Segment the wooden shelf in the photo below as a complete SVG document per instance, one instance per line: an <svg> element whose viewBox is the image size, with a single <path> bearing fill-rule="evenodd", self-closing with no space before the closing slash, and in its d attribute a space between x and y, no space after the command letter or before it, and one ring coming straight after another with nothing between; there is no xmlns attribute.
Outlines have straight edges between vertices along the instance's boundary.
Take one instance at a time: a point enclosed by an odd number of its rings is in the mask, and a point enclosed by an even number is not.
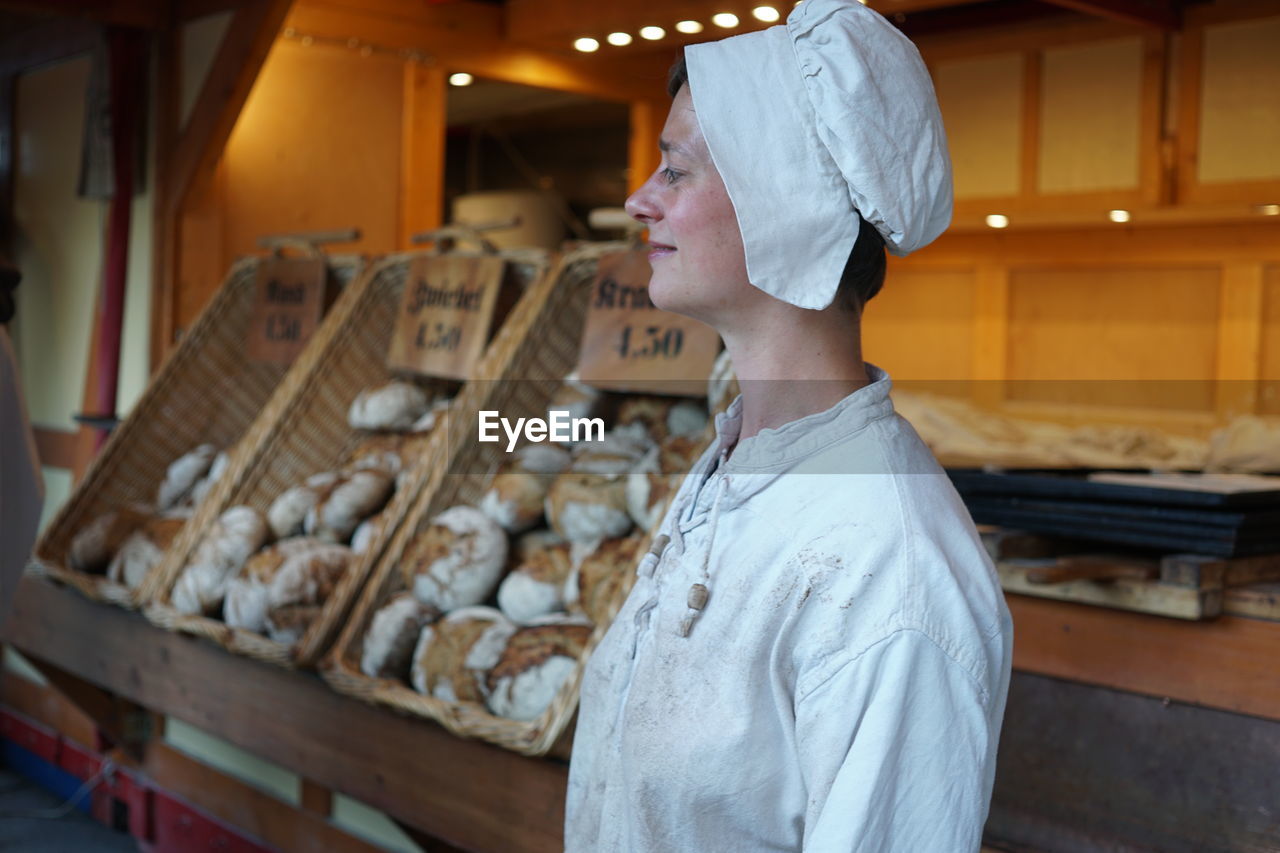
<svg viewBox="0 0 1280 853"><path fill-rule="evenodd" d="M4 627L3 639L28 654L153 711L177 717L294 772L311 782L356 798L410 826L462 848L480 851L561 851L563 810L568 768L564 763L527 758L483 743L455 738L434 724L403 716L339 695L312 674L285 671L230 654L205 641L157 629L139 614L92 602L71 590L27 576L19 586L14 613Z"/></svg>

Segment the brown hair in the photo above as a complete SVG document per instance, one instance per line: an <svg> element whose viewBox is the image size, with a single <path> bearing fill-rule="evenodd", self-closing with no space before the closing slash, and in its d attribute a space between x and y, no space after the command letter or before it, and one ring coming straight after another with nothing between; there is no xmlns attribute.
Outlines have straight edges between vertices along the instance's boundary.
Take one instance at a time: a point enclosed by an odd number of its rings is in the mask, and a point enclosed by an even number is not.
<svg viewBox="0 0 1280 853"><path fill-rule="evenodd" d="M842 310L859 313L865 303L879 293L883 285L886 273L886 256L884 240L878 231L859 214L858 234L842 273L834 301ZM682 55L669 70L667 90L673 99L682 87L689 84L687 65Z"/></svg>

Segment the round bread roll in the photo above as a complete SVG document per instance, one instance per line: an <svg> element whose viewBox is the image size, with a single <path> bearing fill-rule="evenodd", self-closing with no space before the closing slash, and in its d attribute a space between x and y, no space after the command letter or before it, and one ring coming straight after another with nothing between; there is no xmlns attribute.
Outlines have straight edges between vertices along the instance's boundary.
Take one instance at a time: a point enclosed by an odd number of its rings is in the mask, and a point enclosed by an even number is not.
<svg viewBox="0 0 1280 853"><path fill-rule="evenodd" d="M287 556L268 583L267 602L269 610L295 605L323 605L350 565L353 556L350 549L343 545L326 544Z"/></svg>
<svg viewBox="0 0 1280 853"><path fill-rule="evenodd" d="M357 526L384 506L394 489L394 478L381 471L370 469L356 471L341 477L328 493L324 496L306 513L303 528L307 535L335 543L344 543L349 541Z"/></svg>
<svg viewBox="0 0 1280 853"><path fill-rule="evenodd" d="M267 612L269 608L268 593L269 584L288 558L302 553L329 546L319 540L303 537L295 537L280 541L257 552L247 560L235 578L229 581L223 604L223 619L228 626L260 633L265 633Z"/></svg>
<svg viewBox="0 0 1280 853"><path fill-rule="evenodd" d="M412 542L401 562L406 587L422 602L444 612L479 604L493 592L505 567L508 545L506 534L496 523L475 507L460 505L446 510L432 519L427 529Z"/></svg>
<svg viewBox="0 0 1280 853"><path fill-rule="evenodd" d="M143 506L132 506L104 513L80 529L72 539L67 556L69 567L76 571L88 573L101 573L107 569L113 557L132 533L151 518L150 512Z"/></svg>
<svg viewBox="0 0 1280 853"><path fill-rule="evenodd" d="M609 475L569 471L558 476L549 489L544 508L547 519L553 529L567 540L576 543L588 543L623 535L632 527L632 521L627 509L626 478L620 475Z"/></svg>
<svg viewBox="0 0 1280 853"><path fill-rule="evenodd" d="M229 465L231 456L225 451L220 451L214 459L205 475L192 489L190 496L190 502L193 507L198 506L211 489L215 486Z"/></svg>
<svg viewBox="0 0 1280 853"><path fill-rule="evenodd" d="M563 609L563 592L565 581L571 571L570 547L566 544L550 546L534 552L504 578L498 589L497 597L499 608L512 621L523 624Z"/></svg>
<svg viewBox="0 0 1280 853"><path fill-rule="evenodd" d="M566 609L573 613L581 613L594 624L606 623L610 616L609 609L619 594L619 589L629 582L638 561L640 540L639 535L605 541L579 561L566 580L564 590Z"/></svg>
<svg viewBox="0 0 1280 853"><path fill-rule="evenodd" d="M372 547L383 527L383 519L381 515L374 515L362 522L352 534L350 547L353 554L364 554Z"/></svg>
<svg viewBox="0 0 1280 853"><path fill-rule="evenodd" d="M356 429L401 431L410 429L418 419L427 412L429 405L428 395L422 389L409 382L394 380L378 388L364 390L358 394L351 404L348 414L349 425Z"/></svg>
<svg viewBox="0 0 1280 853"><path fill-rule="evenodd" d="M511 544L510 559L517 565L532 556L533 553L551 546L562 544L567 541L559 534L549 528L538 528L515 537Z"/></svg>
<svg viewBox="0 0 1280 853"><path fill-rule="evenodd" d="M650 450L654 443L648 436L641 423L612 430L600 441L580 443L575 449L572 471L613 476L628 473Z"/></svg>
<svg viewBox="0 0 1280 853"><path fill-rule="evenodd" d="M571 455L561 448L550 444L532 444L516 450L516 457L502 464L479 504L479 508L510 533L518 533L531 527L541 519L547 491L554 477L568 468L572 461Z"/></svg>
<svg viewBox="0 0 1280 853"><path fill-rule="evenodd" d="M451 397L443 396L434 400L427 411L414 422L409 428L409 433L423 435L430 433L435 427L452 402Z"/></svg>
<svg viewBox="0 0 1280 853"><path fill-rule="evenodd" d="M137 589L153 567L158 564L187 520L186 516L167 516L148 519L125 540L112 559L107 571L108 579L123 584L130 589Z"/></svg>
<svg viewBox="0 0 1280 853"><path fill-rule="evenodd" d="M304 484L292 487L277 496L268 509L267 517L273 536L277 539L283 539L301 534L307 514L339 483L342 475L332 472L324 472L308 478Z"/></svg>
<svg viewBox="0 0 1280 853"><path fill-rule="evenodd" d="M300 642L312 624L321 614L323 607L319 605L295 604L269 610L266 619L266 633L271 640L282 645L293 646Z"/></svg>
<svg viewBox="0 0 1280 853"><path fill-rule="evenodd" d="M265 516L249 506L237 506L229 509L220 516L197 547L174 587L171 597L172 605L182 613L213 613L222 603L227 585L253 553L268 540L269 530Z"/></svg>
<svg viewBox="0 0 1280 853"><path fill-rule="evenodd" d="M188 498L193 489L209 470L218 452L216 447L210 444L201 444L173 462L167 468L165 478L158 488L156 502L158 510L164 511L178 505Z"/></svg>
<svg viewBox="0 0 1280 853"><path fill-rule="evenodd" d="M548 420L550 420L551 412L562 411L568 412L569 418L591 418L600 404L601 392L577 379L574 373L563 380L548 406Z"/></svg>
<svg viewBox="0 0 1280 853"><path fill-rule="evenodd" d="M486 678L489 670L496 664L516 626L498 611L489 607L470 607L460 609L423 628L413 655L411 683L418 692L446 701L484 703L488 690Z"/></svg>
<svg viewBox="0 0 1280 853"><path fill-rule="evenodd" d="M487 681L488 692L487 707L495 715L522 721L534 721L549 707L564 683L570 678L583 655L592 630L591 626L558 617L537 625L520 628L511 635L498 661L489 671Z"/></svg>
<svg viewBox="0 0 1280 853"><path fill-rule="evenodd" d="M375 612L363 641L361 660L361 671L368 676L403 679L407 680L415 646L423 628L439 617L439 611L418 601L412 593L406 591L397 594L386 604Z"/></svg>
<svg viewBox="0 0 1280 853"><path fill-rule="evenodd" d="M636 525L643 530L652 530L661 520L661 515L666 499L678 490L683 477L692 467L699 453L700 438L681 435L673 435L664 440L661 445L652 449L628 477L626 489L628 511Z"/></svg>
<svg viewBox="0 0 1280 853"><path fill-rule="evenodd" d="M370 469L382 471L392 477L396 477L404 467L400 449L404 443L404 435L395 433L368 435L349 453L345 467L349 471Z"/></svg>

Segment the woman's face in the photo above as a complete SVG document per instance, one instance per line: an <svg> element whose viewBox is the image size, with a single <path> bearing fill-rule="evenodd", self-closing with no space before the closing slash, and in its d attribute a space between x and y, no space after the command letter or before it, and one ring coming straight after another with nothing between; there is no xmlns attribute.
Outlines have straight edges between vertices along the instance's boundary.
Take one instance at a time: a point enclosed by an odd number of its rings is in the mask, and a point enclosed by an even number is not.
<svg viewBox="0 0 1280 853"><path fill-rule="evenodd" d="M756 293L747 276L744 248L734 209L702 134L687 85L681 87L673 101L660 141L662 157L658 170L626 201L627 213L648 227L652 276L649 288L650 298L658 307L690 316L717 327L729 312Z"/></svg>

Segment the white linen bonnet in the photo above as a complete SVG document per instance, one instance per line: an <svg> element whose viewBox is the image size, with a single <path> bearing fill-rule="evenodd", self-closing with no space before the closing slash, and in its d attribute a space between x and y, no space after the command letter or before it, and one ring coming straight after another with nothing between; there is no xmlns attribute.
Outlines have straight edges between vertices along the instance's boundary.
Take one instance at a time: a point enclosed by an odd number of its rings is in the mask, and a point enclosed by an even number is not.
<svg viewBox="0 0 1280 853"><path fill-rule="evenodd" d="M899 257L930 243L949 225L952 209L952 175L944 128L930 77L915 46L880 14L854 0L802 0L782 25L684 49L693 105L706 142L732 202L744 243L750 283L775 297L802 308L821 309L831 304L858 231L859 214L883 236L888 250Z"/></svg>

